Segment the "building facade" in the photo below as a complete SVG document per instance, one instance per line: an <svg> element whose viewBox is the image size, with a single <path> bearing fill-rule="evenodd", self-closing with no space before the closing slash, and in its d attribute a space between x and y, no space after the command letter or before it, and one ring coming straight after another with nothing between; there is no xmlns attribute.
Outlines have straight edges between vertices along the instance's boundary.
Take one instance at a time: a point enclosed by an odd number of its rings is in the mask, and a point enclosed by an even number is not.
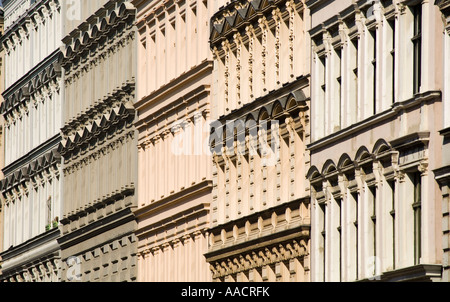
<svg viewBox="0 0 450 302"><path fill-rule="evenodd" d="M212 279L219 282L238 281L310 281L310 224L308 186L305 177L310 160L305 148L309 141L309 78L309 42L307 30L309 15L303 2L291 0L264 1L233 1L220 9L212 18L210 42L215 64L213 94L211 149L213 153L213 191L211 205L211 223L209 248L205 256L211 267Z"/></svg>
<svg viewBox="0 0 450 302"><path fill-rule="evenodd" d="M4 121L3 116L0 116L0 167L4 167L4 137L3 133L4 129ZM4 62L5 60L3 47L0 44L0 93L4 92ZM0 254L3 250L3 235L4 221L3 212L4 214L3 207L3 200L0 194ZM3 34L4 30L4 11L2 6L0 9L0 38ZM0 171L0 180L3 180L4 176L3 177L3 172ZM3 98L0 94L0 105L3 101ZM1 274L1 255L0 257L0 276Z"/></svg>
<svg viewBox="0 0 450 302"><path fill-rule="evenodd" d="M136 226L133 210L137 203L136 196L136 173L137 137L134 124L136 114L134 109L136 80L136 47L135 10L129 1L98 1L77 2L81 5L74 8L74 18L65 18L65 34L63 40L63 52L60 59L63 70L65 104L63 114L61 135L62 139L59 150L63 158L62 171L64 182L62 187L63 203L61 222L63 232L58 240L61 248L62 272L62 281L102 282L135 281L137 276L137 243L134 233Z"/></svg>
<svg viewBox="0 0 450 302"><path fill-rule="evenodd" d="M139 34L138 49L138 58L137 101L135 105L139 118L135 126L139 132L138 151L138 208L135 213L138 225L136 233L138 240L138 280L145 282L183 281L204 282L211 280L209 267L203 255L208 250L208 235L212 186L211 158L208 150L209 122L211 116L211 93L213 64L212 55L208 48L209 28L209 19L222 1L183 0L179 1L142 1L136 0L132 2L138 10L137 25Z"/></svg>
<svg viewBox="0 0 450 302"><path fill-rule="evenodd" d="M254 282L450 281L450 0L188 0L3 0L4 32L0 39L0 89L2 93L0 131L0 193L0 281L11 282L118 282Z"/></svg>
<svg viewBox="0 0 450 302"><path fill-rule="evenodd" d="M5 31L1 41L5 55L5 89L3 93L3 101L0 110L5 122L3 132L5 143L3 174L5 178L1 182L4 218L1 281L56 281L60 278L58 269L60 258L59 248L56 240L59 235L59 221L61 206L61 196L60 192L61 178L60 156L57 150L60 138L62 96L61 85L61 71L58 63L59 43L62 36L61 27L61 3L57 0L37 1L3 1L5 19L4 23Z"/></svg>
<svg viewBox="0 0 450 302"><path fill-rule="evenodd" d="M312 69L311 99L311 142L308 146L311 158L311 167L307 175L311 184L311 204L312 236L311 240L312 268L312 281L337 281L378 280L385 281L440 280L442 267L442 196L432 171L442 166L442 137L438 134L442 127L442 39L439 34L443 29L439 8L429 1L339 1L311 0L306 2L311 13Z"/></svg>
<svg viewBox="0 0 450 302"><path fill-rule="evenodd" d="M450 60L450 1L438 0L434 3L441 9L444 28L442 32L442 50L443 69L441 74L443 82L442 110L443 114L442 120L443 124L440 131L442 142L442 166L434 171L435 177L441 187L442 197L442 232L443 266L442 281L450 282L450 206L450 133Z"/></svg>

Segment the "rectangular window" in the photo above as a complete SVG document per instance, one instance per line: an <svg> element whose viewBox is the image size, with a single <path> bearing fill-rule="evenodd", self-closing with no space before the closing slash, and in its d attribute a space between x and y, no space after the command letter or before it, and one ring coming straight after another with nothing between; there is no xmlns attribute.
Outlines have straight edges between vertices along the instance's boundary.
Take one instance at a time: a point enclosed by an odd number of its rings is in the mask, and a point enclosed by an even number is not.
<svg viewBox="0 0 450 302"><path fill-rule="evenodd" d="M323 92L324 97L325 96L326 88L326 60L325 56L323 57L321 57L320 60L321 63L320 70L322 74L321 83L321 88Z"/></svg>
<svg viewBox="0 0 450 302"><path fill-rule="evenodd" d="M326 208L325 203L321 204L320 205L321 213L322 218L323 218L321 227L322 227L321 233L322 237L323 249L323 262L322 260L323 268L323 281L326 281L326 236Z"/></svg>
<svg viewBox="0 0 450 302"><path fill-rule="evenodd" d="M387 183L390 189L391 195L391 211L389 212L392 220L391 219L392 227L392 258L393 268L394 270L396 266L395 259L395 239L396 241L395 232L395 183L396 182L392 181Z"/></svg>
<svg viewBox="0 0 450 302"><path fill-rule="evenodd" d="M371 218L372 224L372 230L373 250L373 256L376 257L376 188L374 187L370 187L369 189L369 193L370 197L369 198L372 214L370 218Z"/></svg>
<svg viewBox="0 0 450 302"><path fill-rule="evenodd" d="M336 199L337 208L338 208L339 215L337 223L337 229L339 236L339 281L342 281L342 261L343 259L342 254L342 250L343 244L342 246L343 241L342 234L342 225L343 217L342 200L340 199Z"/></svg>
<svg viewBox="0 0 450 302"><path fill-rule="evenodd" d="M414 191L414 198L412 206L414 213L414 261L415 265L420 264L421 252L421 185L422 187L421 178L421 173L417 172L412 175L411 180L413 181Z"/></svg>
<svg viewBox="0 0 450 302"><path fill-rule="evenodd" d="M414 19L414 31L412 40L413 44L413 94L420 92L421 80L421 67L422 45L422 8L421 4L419 4L413 7L412 6L412 11Z"/></svg>
<svg viewBox="0 0 450 302"><path fill-rule="evenodd" d="M354 205L354 222L353 222L355 227L354 230L355 241L356 243L354 249L355 247L355 270L356 270L355 274L355 278L357 281L358 277L358 264L359 266L358 251L359 247L358 246L358 211L359 213L358 206L358 193L355 192L350 195L353 197Z"/></svg>
<svg viewBox="0 0 450 302"><path fill-rule="evenodd" d="M351 70L349 79L351 84L350 86L349 111L347 114L349 115L349 121L347 125L357 122L358 118L358 59L358 38L356 38L351 40L349 47L350 51L349 57L350 63L350 68Z"/></svg>
<svg viewBox="0 0 450 302"><path fill-rule="evenodd" d="M372 86L373 92L373 97L372 95L373 101L373 114L377 114L377 108L376 104L377 94L376 88L377 80L377 37L376 30L375 30L370 31L370 32L372 39L373 44L372 55L372 61L373 75L372 79L373 83L372 82L373 88Z"/></svg>
<svg viewBox="0 0 450 302"><path fill-rule="evenodd" d="M339 129L341 129L342 125L342 99L341 95L342 85L342 78L341 80L342 74L342 50L340 49L336 49L336 59L337 57L336 66L336 83L337 87L336 94L338 102L337 103L338 108L337 109L337 113L335 114L338 114L337 121Z"/></svg>
<svg viewBox="0 0 450 302"><path fill-rule="evenodd" d="M388 21L389 26L391 35L391 42L390 40L391 46L390 54L391 56L390 60L392 76L391 85L391 91L392 103L395 103L395 71L396 73L395 65L396 61L395 60L395 38L396 32L395 19Z"/></svg>

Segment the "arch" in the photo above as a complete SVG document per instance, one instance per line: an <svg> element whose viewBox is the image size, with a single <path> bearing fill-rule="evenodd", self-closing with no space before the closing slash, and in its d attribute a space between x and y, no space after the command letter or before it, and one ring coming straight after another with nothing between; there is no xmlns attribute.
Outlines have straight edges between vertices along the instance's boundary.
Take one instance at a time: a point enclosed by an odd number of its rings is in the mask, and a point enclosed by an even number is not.
<svg viewBox="0 0 450 302"><path fill-rule="evenodd" d="M99 30L102 31L102 32L107 30L109 26L110 23L109 22L110 18L108 16L103 18L102 17L102 21L101 19Z"/></svg>
<svg viewBox="0 0 450 302"><path fill-rule="evenodd" d="M337 168L340 169L347 167L353 164L353 162L350 156L346 153L342 154L338 162Z"/></svg>
<svg viewBox="0 0 450 302"><path fill-rule="evenodd" d="M356 153L354 162L359 162L369 157L371 157L371 154L365 146L361 146Z"/></svg>
<svg viewBox="0 0 450 302"><path fill-rule="evenodd" d="M284 108L279 100L278 100L274 102L272 106L271 115L272 118L277 116L283 113L284 112Z"/></svg>
<svg viewBox="0 0 450 302"><path fill-rule="evenodd" d="M289 110L294 108L297 107L297 102L296 98L292 95L294 94L290 94L287 98L285 108L286 111L290 111Z"/></svg>
<svg viewBox="0 0 450 302"><path fill-rule="evenodd" d="M73 44L73 48L74 52L78 52L80 49L82 44L79 38L77 38Z"/></svg>
<svg viewBox="0 0 450 302"><path fill-rule="evenodd" d="M82 40L82 44L84 45L88 44L91 38L89 31L86 31L83 35Z"/></svg>
<svg viewBox="0 0 450 302"><path fill-rule="evenodd" d="M94 39L98 36L99 32L99 29L96 23L92 28L90 32L90 36L93 40Z"/></svg>
<svg viewBox="0 0 450 302"><path fill-rule="evenodd" d="M122 18L126 15L133 14L135 14L135 8L133 4L129 2L125 2L120 5L118 13L119 17Z"/></svg>
<svg viewBox="0 0 450 302"><path fill-rule="evenodd" d="M110 13L108 23L111 25L115 23L118 18L117 17L117 12L114 10Z"/></svg>
<svg viewBox="0 0 450 302"><path fill-rule="evenodd" d="M260 109L258 116L258 120L260 121L265 120L267 120L271 117L270 116L266 108L264 107Z"/></svg>
<svg viewBox="0 0 450 302"><path fill-rule="evenodd" d="M70 58L72 56L73 52L72 46L67 46L65 53L65 58Z"/></svg>
<svg viewBox="0 0 450 302"><path fill-rule="evenodd" d="M322 173L323 175L332 173L338 170L334 162L330 159L328 159L324 164L322 168Z"/></svg>
<svg viewBox="0 0 450 302"><path fill-rule="evenodd" d="M383 139L379 139L375 144L372 152L374 155L378 155L384 152L392 149L390 145Z"/></svg>
<svg viewBox="0 0 450 302"><path fill-rule="evenodd" d="M312 180L317 178L322 177L322 175L316 166L311 166L313 167L310 167L306 175L306 178L311 181Z"/></svg>

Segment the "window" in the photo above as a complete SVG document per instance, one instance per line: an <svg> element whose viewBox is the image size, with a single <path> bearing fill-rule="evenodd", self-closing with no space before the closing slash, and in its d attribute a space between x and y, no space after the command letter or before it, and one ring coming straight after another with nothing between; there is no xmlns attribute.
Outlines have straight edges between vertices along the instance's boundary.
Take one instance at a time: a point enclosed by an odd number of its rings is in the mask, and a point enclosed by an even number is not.
<svg viewBox="0 0 450 302"><path fill-rule="evenodd" d="M340 199L336 199L336 203L339 214L338 220L337 223L337 229L339 236L339 281L342 281L342 270L343 272L342 263L343 258L342 255L342 246L343 241L342 234L342 225L343 217L342 200Z"/></svg>
<svg viewBox="0 0 450 302"><path fill-rule="evenodd" d="M421 34L422 30L422 7L420 3L412 8L413 15L414 19L414 31L412 40L413 44L413 94L420 92L421 80L421 66L422 38Z"/></svg>
<svg viewBox="0 0 450 302"><path fill-rule="evenodd" d="M421 173L417 172L410 177L413 182L414 192L414 198L412 206L414 213L414 261L415 265L420 264L421 250Z"/></svg>
<svg viewBox="0 0 450 302"><path fill-rule="evenodd" d="M347 125L355 123L358 119L358 38L353 38L349 44L350 75L349 78L350 84L350 88L349 103L348 107L349 109L347 113L348 118Z"/></svg>
<svg viewBox="0 0 450 302"><path fill-rule="evenodd" d="M356 269L355 276L356 281L358 278L358 260L359 262L358 255L358 207L358 193L356 193L356 192L351 194L353 200L354 212L354 217L353 215L354 220L353 225L354 223L354 231L353 235L355 239L355 259L355 271Z"/></svg>
<svg viewBox="0 0 450 302"><path fill-rule="evenodd" d="M376 101L377 95L376 91L377 77L377 50L376 52L377 44L377 37L376 30L372 30L371 32L370 30L370 36L371 34L373 44L372 55L373 60L372 61L373 75L372 79L373 83L372 82L373 88L372 86L373 92L373 97L372 95L373 101L373 114L377 114Z"/></svg>
<svg viewBox="0 0 450 302"><path fill-rule="evenodd" d="M325 203L321 203L323 204L320 204L322 223L321 227L322 227L321 233L322 237L323 251L323 259L322 263L323 267L323 281L326 281L325 276L326 278L326 208Z"/></svg>
<svg viewBox="0 0 450 302"><path fill-rule="evenodd" d="M390 61L391 69L392 75L391 73L392 78L391 83L391 91L392 103L395 103L395 71L396 73L395 65L396 61L395 60L395 38L396 32L395 19L393 19L388 21L391 37L391 42L390 40L391 45L390 56L391 54Z"/></svg>
<svg viewBox="0 0 450 302"><path fill-rule="evenodd" d="M337 49L335 50L336 54L336 82L337 88L336 92L337 102L338 109L337 107L336 114L338 115L336 120L337 124L336 126L340 129L342 126L342 112L341 114L342 106L341 89L342 82L341 84L342 70L342 63L341 65L342 59L342 51L341 49Z"/></svg>
<svg viewBox="0 0 450 302"><path fill-rule="evenodd" d="M397 268L396 267L395 258L395 250L396 252L395 245L395 239L396 241L395 232L395 183L396 182L392 181L387 183L390 189L391 195L391 211L389 212L392 219L392 257L393 269Z"/></svg>
<svg viewBox="0 0 450 302"><path fill-rule="evenodd" d="M369 190L369 205L371 206L372 214L370 218L372 222L372 228L373 254L375 260L377 255L376 252L376 187L370 187ZM376 263L374 263L374 270L376 266Z"/></svg>

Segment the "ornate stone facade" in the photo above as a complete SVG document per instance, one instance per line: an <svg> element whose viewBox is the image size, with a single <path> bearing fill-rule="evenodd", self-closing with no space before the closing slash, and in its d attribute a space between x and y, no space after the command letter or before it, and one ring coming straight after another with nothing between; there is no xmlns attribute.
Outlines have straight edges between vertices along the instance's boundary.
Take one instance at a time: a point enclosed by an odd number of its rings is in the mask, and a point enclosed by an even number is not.
<svg viewBox="0 0 450 302"><path fill-rule="evenodd" d="M136 173L137 135L134 127L135 115L134 107L136 79L135 68L136 50L135 9L131 3L124 1L104 1L96 7L86 6L83 11L93 11L81 24L70 22L66 26L75 25L63 39L65 50L60 58L64 73L65 103L62 132L62 140L59 150L63 158L63 196L62 235L58 241L61 246L62 274L62 281L72 281L73 258L80 267L75 280L86 281L135 281L137 276L137 260L136 253L137 243L134 233L136 226L133 209L136 205Z"/></svg>
<svg viewBox="0 0 450 302"><path fill-rule="evenodd" d="M19 281L36 280L55 281L59 280L59 250L56 240L59 235L59 223L61 199L60 189L61 177L60 156L57 150L60 139L59 135L62 97L61 86L61 71L58 63L59 43L61 36L61 4L56 0L33 1L4 1L5 17L5 32L1 40L5 55L5 90L0 111L4 118L5 160L3 171L5 179L1 181L0 187L3 197L4 222L2 264L2 281Z"/></svg>
<svg viewBox="0 0 450 302"><path fill-rule="evenodd" d="M450 280L450 154L450 69L450 1L446 0L436 0L435 3L441 11L444 28L442 32L443 38L442 56L443 62L443 70L442 74L443 82L443 93L442 97L443 101L443 127L439 132L442 137L442 166L434 171L435 177L440 186L442 193L442 234L443 264L442 280L449 282Z"/></svg>
<svg viewBox="0 0 450 302"><path fill-rule="evenodd" d="M308 187L304 176L310 161L305 149L309 141L309 89L308 42L306 31L308 25L306 9L302 1L282 1L234 1L220 9L212 18L211 46L216 66L215 72L213 117L218 120L212 126L211 147L213 151L213 193L211 207L211 223L209 248L206 257L211 266L214 281L309 281L309 235L310 229Z"/></svg>
<svg viewBox="0 0 450 302"><path fill-rule="evenodd" d="M308 147L311 154L311 168L307 175L311 184L311 217L312 221L311 260L312 281L401 280L440 280L442 267L441 194L431 172L441 165L442 145L439 133L442 119L441 72L441 39L435 35L443 30L438 8L428 1L348 1L333 1L311 0L306 3L311 10L312 70L312 140Z"/></svg>

